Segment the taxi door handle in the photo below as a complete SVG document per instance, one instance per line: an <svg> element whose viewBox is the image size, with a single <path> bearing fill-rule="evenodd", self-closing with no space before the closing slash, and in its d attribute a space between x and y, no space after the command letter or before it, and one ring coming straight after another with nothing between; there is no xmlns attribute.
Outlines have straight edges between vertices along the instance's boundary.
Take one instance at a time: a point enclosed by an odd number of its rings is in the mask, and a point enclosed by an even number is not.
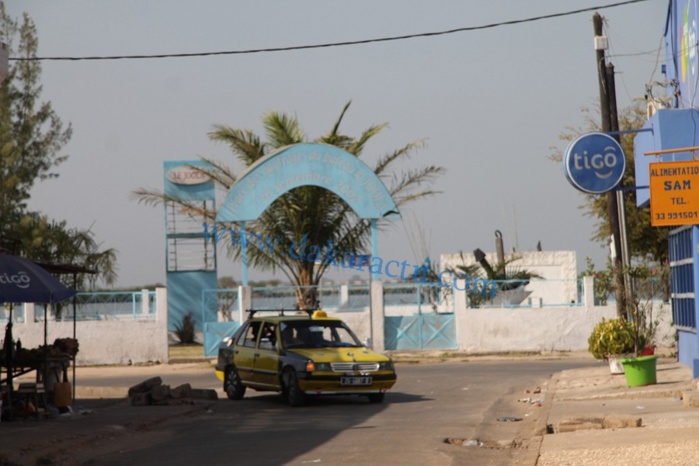
<svg viewBox="0 0 699 466"><path fill-rule="evenodd" d="M255 353L254 356L256 358L260 356L260 354L259 353Z"/></svg>

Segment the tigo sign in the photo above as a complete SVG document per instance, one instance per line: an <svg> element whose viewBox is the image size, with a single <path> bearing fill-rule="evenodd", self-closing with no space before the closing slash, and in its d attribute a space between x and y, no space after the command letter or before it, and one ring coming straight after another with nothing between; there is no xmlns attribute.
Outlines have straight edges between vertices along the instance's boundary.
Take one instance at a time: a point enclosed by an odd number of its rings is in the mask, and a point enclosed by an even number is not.
<svg viewBox="0 0 699 466"><path fill-rule="evenodd" d="M564 170L566 178L578 190L591 194L601 194L612 190L621 182L626 168L626 160L621 146L615 139L604 133L589 133L579 137L570 143L564 155Z"/></svg>

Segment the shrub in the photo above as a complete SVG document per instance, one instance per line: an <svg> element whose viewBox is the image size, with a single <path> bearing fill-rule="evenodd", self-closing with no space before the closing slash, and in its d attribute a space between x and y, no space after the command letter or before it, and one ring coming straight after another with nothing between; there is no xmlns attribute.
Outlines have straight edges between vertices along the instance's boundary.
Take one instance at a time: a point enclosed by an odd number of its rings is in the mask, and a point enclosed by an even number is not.
<svg viewBox="0 0 699 466"><path fill-rule="evenodd" d="M588 340L588 351L597 359L607 359L611 356L616 355L626 355L634 352L635 348L634 329L632 325L624 319L617 319L608 320L602 319L594 328Z"/></svg>
<svg viewBox="0 0 699 466"><path fill-rule="evenodd" d="M195 342L195 324L192 311L191 311L183 317L181 324L175 326L175 334L179 340L183 344L191 344Z"/></svg>

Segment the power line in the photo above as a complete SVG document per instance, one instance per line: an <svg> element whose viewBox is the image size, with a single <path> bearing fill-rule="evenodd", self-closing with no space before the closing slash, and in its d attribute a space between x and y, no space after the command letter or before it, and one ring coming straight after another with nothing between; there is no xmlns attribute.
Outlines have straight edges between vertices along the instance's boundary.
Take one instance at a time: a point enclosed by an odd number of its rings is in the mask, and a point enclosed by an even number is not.
<svg viewBox="0 0 699 466"><path fill-rule="evenodd" d="M646 51L635 52L615 54L613 53L607 55L608 58L631 57L644 56L650 56L657 55L658 51L663 49L660 47L655 49Z"/></svg>
<svg viewBox="0 0 699 466"><path fill-rule="evenodd" d="M65 56L51 57L35 57L19 58L11 57L10 60L21 61L70 61L103 60L147 59L201 57L223 55L236 55L262 53L280 52L345 46L403 40L424 37L428 37L481 30L549 19L573 15L596 10L610 8L643 2L649 0L628 0L617 3L575 10L565 12L539 16L523 19L500 22L477 26L452 29L443 31L422 33L371 39L320 44L240 50L226 51L185 53L142 55L100 56L69 57Z"/></svg>

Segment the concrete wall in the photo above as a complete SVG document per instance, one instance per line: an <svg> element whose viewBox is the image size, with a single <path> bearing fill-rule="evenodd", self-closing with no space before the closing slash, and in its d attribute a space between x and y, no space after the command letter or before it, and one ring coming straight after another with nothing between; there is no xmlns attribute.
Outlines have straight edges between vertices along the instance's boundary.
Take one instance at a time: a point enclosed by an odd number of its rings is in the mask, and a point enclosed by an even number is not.
<svg viewBox="0 0 699 466"><path fill-rule="evenodd" d="M487 353L529 351L586 351L588 346L587 340L595 324L603 318L612 318L616 316L615 306L592 306L586 298L586 305L578 306L502 308L472 308L460 307L455 310L458 346L459 351L471 353ZM76 365L118 365L154 362L168 363L167 289L159 288L156 292L156 318L89 321L77 321L76 334L80 347L76 360ZM380 282L374 282L372 292L373 314L368 309L353 311L329 311L330 315L343 319L354 331L361 340L369 343L377 350L384 351L383 330L384 309ZM33 305L26 305L26 323L13 324L14 339L20 338L25 348L41 346L44 340L44 322L35 320ZM661 304L653 319L660 322L656 342L663 347L674 345L675 333L671 323L672 315L669 304ZM49 321L47 327L47 341L51 344L56 338L73 337L73 322ZM591 279L585 281L586 296L591 294L593 284ZM242 297L249 296L247 290L241 290Z"/></svg>
<svg viewBox="0 0 699 466"><path fill-rule="evenodd" d="M543 352L556 351L588 351L588 339L595 325L603 318L608 319L616 317L616 306L562 306L560 307L524 308L467 308L455 312L457 329L458 350L472 354L528 351ZM674 345L675 331L672 325L672 313L669 303L658 304L658 310L653 319L659 321L655 339L657 346L670 347ZM341 318L350 326L362 341L370 336L370 320L368 311L346 312L329 312L329 315ZM373 341L373 347L378 350L383 350L383 339L378 338L375 329ZM381 316L379 311L374 317Z"/></svg>
<svg viewBox="0 0 699 466"><path fill-rule="evenodd" d="M159 287L156 291L156 309L155 318L139 317L130 319L82 321L76 321L75 335L79 343L79 351L76 357L76 365L121 365L154 362L167 363L169 359L167 320L167 290ZM35 348L44 344L44 325L43 312L35 316L36 310L34 304L28 303L24 305L25 318L23 322L13 324L13 336L15 340L20 339L24 348ZM73 338L73 321L56 321L49 318L46 323L47 343L51 344L58 338Z"/></svg>
<svg viewBox="0 0 699 466"><path fill-rule="evenodd" d="M537 274L543 279L532 279L525 289L532 292L528 297L534 302L541 302L551 305L573 303L577 301L577 263L575 251L526 251L505 254L505 261L513 261L507 265L508 269L526 270ZM459 265L469 265L478 264L472 252L462 254L441 254L440 259L440 268L444 270L454 268ZM495 252L486 253L486 260L492 265L497 264L497 256Z"/></svg>
<svg viewBox="0 0 699 466"><path fill-rule="evenodd" d="M603 318L608 319L616 317L616 308L612 306L575 307L556 307L533 309L529 308L485 309L471 309L456 314L459 350L470 353L533 351L586 351L588 347L588 339L595 325ZM674 331L668 304L664 304L660 318L655 341L658 346L671 347L674 341Z"/></svg>
<svg viewBox="0 0 699 466"><path fill-rule="evenodd" d="M503 309L476 309L460 312L456 314L459 351L475 353L530 351L574 351L587 350L588 345L587 340L595 324L603 318L612 318L616 316L616 308L600 307L590 309L579 307L560 307L562 308L516 309L511 308Z"/></svg>

